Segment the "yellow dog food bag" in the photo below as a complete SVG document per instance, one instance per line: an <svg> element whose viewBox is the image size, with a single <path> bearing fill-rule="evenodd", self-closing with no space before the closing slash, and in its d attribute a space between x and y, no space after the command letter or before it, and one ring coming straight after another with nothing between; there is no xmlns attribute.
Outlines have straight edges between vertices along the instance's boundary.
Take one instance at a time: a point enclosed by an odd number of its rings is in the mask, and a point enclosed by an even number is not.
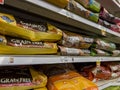
<svg viewBox="0 0 120 90"><path fill-rule="evenodd" d="M47 80L47 76L45 75L41 72L39 72L30 67L31 68L27 67L9 67L4 68L0 68L0 76L1 74L0 79L0 90L25 90L38 88L42 88L46 86ZM40 90L44 90L46 89L42 89Z"/></svg>
<svg viewBox="0 0 120 90"><path fill-rule="evenodd" d="M37 22L25 19L19 17L15 17L11 15L2 13L0 13L0 34L12 36L21 38L33 41L52 41L52 42L60 40L62 37L62 31L56 27L50 24L48 24L45 22Z"/></svg>
<svg viewBox="0 0 120 90"><path fill-rule="evenodd" d="M67 72L62 74L56 75L49 77L48 82L48 86L47 84L48 90L98 90L97 84L96 86L94 83L83 77L78 73L74 71L69 71Z"/></svg>
<svg viewBox="0 0 120 90"><path fill-rule="evenodd" d="M47 88L45 87L41 88L35 89L33 90L47 90Z"/></svg>
<svg viewBox="0 0 120 90"><path fill-rule="evenodd" d="M0 54L7 54L12 55L10 54L19 55L29 55L44 54L56 54L58 49L57 46L57 44L55 43L44 42L38 41L31 41L24 39L10 37L6 36L7 37L0 35Z"/></svg>

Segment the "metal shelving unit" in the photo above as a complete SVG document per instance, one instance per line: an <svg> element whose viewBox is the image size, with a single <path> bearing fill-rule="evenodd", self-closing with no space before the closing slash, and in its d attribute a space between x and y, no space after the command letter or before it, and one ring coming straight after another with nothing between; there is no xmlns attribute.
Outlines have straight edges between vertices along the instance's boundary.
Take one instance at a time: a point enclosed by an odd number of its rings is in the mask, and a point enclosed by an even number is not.
<svg viewBox="0 0 120 90"><path fill-rule="evenodd" d="M43 16L48 18L62 23L88 31L102 36L102 35L103 30L106 34L105 38L104 39L120 44L120 34L110 30L102 26L81 17L66 10L52 5L46 2L44 1L46 0L5 0L5 5L11 6L20 9L25 10L25 11L33 13L38 15ZM0 58L0 66L5 66L22 65L26 65L45 64L49 64L66 63L73 63L82 62L86 62L109 61L120 61L120 57L101 57L83 56L67 56L49 55L1 55ZM99 87L100 90L106 87L113 85L120 85L120 83L117 83L120 81L119 79L115 79L113 80L109 80L101 82L96 83ZM78 32L80 32L79 30Z"/></svg>
<svg viewBox="0 0 120 90"><path fill-rule="evenodd" d="M102 26L90 21L79 16L68 11L64 9L62 9L58 7L52 5L48 3L43 0L23 0L25 1L21 0L5 0L5 4L10 6L24 10L28 12L29 12L39 15L49 18L53 20L55 20L59 22L63 23L79 28L83 29L102 36L102 32L106 32L106 37L104 39L117 43L119 43L120 45L120 34L110 30ZM80 32L79 30L78 32Z"/></svg>
<svg viewBox="0 0 120 90"><path fill-rule="evenodd" d="M104 38L113 42L118 43L120 44L120 34L110 30L102 26L81 17L64 9L62 9L44 1L45 0L5 0L5 5L11 6L29 12L42 16L43 16L56 21L67 24L68 25L83 29L96 34L101 35L102 30L103 31L106 32L106 37ZM25 56L13 55L8 55L6 56L0 56L0 61L1 59L0 65L18 65L41 64L47 64L64 63L68 63L85 62L95 62L99 60L100 61L120 61L120 57L96 57L88 56L84 57L76 56L66 56L48 55L29 55ZM79 30L78 32L80 32Z"/></svg>

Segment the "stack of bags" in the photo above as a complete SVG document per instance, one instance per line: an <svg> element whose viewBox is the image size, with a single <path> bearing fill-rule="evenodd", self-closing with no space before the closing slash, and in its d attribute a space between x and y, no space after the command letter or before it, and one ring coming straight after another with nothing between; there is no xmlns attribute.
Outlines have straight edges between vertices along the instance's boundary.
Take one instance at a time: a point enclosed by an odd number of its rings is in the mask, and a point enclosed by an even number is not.
<svg viewBox="0 0 120 90"><path fill-rule="evenodd" d="M64 31L62 40L58 43L59 45L60 51L60 55L73 56L90 56L90 50L89 49L91 45L94 41L94 39L86 36L80 35L75 33L67 32L69 31Z"/></svg>
<svg viewBox="0 0 120 90"><path fill-rule="evenodd" d="M44 22L37 22L25 19L19 17L15 17L11 15L2 13L0 13L0 46L0 54L24 54L22 55L28 54L26 55L35 54L56 54L58 49L57 46L56 42L60 40L62 37L62 31L54 26L48 23Z"/></svg>
<svg viewBox="0 0 120 90"><path fill-rule="evenodd" d="M96 82L102 80L110 80L115 78L119 78L120 76L120 62L103 62L99 64L97 62L97 65L91 64L84 66L83 65L82 69L78 63L77 68L81 75L82 75L88 79L94 82Z"/></svg>
<svg viewBox="0 0 120 90"><path fill-rule="evenodd" d="M46 65L42 66L45 68L43 69L45 73L48 77L48 81L47 86L48 90L98 90L98 89L97 85L92 82L91 81L87 79L82 76L77 72L76 71L73 65L71 64L59 64L55 65Z"/></svg>
<svg viewBox="0 0 120 90"><path fill-rule="evenodd" d="M84 90L98 90L98 88L96 84L95 84L91 81L87 79L82 76L77 72L72 64L58 64L54 65L44 65L32 66L28 66L10 67L1 67L0 70L0 90Z"/></svg>
<svg viewBox="0 0 120 90"><path fill-rule="evenodd" d="M112 15L103 7L102 6L99 16L100 18L98 24L105 26L107 28L111 29L113 31L120 33L120 18L116 17Z"/></svg>
<svg viewBox="0 0 120 90"><path fill-rule="evenodd" d="M94 56L120 56L120 50L116 50L116 44L112 43L99 39L95 39L94 43L91 45L91 55Z"/></svg>
<svg viewBox="0 0 120 90"><path fill-rule="evenodd" d="M120 33L120 18L114 16L110 14L109 13L105 8L96 1L94 0L45 0L55 5L68 10L76 14L92 21L106 27L107 28L108 28L116 32Z"/></svg>

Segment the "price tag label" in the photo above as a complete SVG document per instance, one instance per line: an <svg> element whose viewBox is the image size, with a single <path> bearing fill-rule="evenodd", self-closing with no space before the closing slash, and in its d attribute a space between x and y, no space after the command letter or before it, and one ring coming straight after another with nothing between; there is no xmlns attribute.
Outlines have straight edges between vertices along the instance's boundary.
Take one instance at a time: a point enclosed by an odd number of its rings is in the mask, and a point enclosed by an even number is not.
<svg viewBox="0 0 120 90"><path fill-rule="evenodd" d="M72 59L74 58L68 57L62 57L61 60L62 63L67 63L75 61Z"/></svg>
<svg viewBox="0 0 120 90"><path fill-rule="evenodd" d="M101 34L104 36L106 36L106 30L107 32L106 28L100 25L97 27L101 30Z"/></svg>
<svg viewBox="0 0 120 90"><path fill-rule="evenodd" d="M102 31L101 29L101 34L104 36L106 36L106 30L104 28Z"/></svg>
<svg viewBox="0 0 120 90"><path fill-rule="evenodd" d="M101 61L99 60L96 61L96 66L100 67L99 66L101 65Z"/></svg>
<svg viewBox="0 0 120 90"><path fill-rule="evenodd" d="M0 4L4 4L4 0L0 0Z"/></svg>
<svg viewBox="0 0 120 90"><path fill-rule="evenodd" d="M10 56L8 64L9 63L14 63L14 59L15 58L11 57Z"/></svg>

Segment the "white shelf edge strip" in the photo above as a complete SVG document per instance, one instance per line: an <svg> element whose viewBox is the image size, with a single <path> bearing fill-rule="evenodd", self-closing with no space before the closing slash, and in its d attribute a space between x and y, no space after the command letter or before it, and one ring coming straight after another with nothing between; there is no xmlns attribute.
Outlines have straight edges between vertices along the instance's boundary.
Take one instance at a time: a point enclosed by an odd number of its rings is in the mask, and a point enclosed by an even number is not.
<svg viewBox="0 0 120 90"><path fill-rule="evenodd" d="M11 56L0 56L0 63L1 67L3 65L21 65L36 64L48 64L63 63L69 63L84 62L95 62L99 60L100 61L120 61L120 57L112 57L112 60L110 57L106 58L108 57L103 58L105 57L93 57L89 56L85 57L81 56L64 56L50 55L44 55L46 56L42 55L31 55L33 56L29 55L25 56L21 56L17 55L19 56L9 55Z"/></svg>
<svg viewBox="0 0 120 90"><path fill-rule="evenodd" d="M111 0L117 5L120 9L120 4L115 0Z"/></svg>
<svg viewBox="0 0 120 90"><path fill-rule="evenodd" d="M115 86L120 85L120 84L119 80L120 82L120 78L114 78L116 79L107 80L99 81L96 83L99 88L99 90L101 90L110 86Z"/></svg>
<svg viewBox="0 0 120 90"><path fill-rule="evenodd" d="M100 30L104 30L103 29L107 32L116 36L120 37L120 34L108 29L103 26L102 26L90 21L79 16L64 9L62 9L53 5L50 4L42 0L26 0L26 1L41 7L44 8L45 8L54 12L65 16L75 20L89 25Z"/></svg>

